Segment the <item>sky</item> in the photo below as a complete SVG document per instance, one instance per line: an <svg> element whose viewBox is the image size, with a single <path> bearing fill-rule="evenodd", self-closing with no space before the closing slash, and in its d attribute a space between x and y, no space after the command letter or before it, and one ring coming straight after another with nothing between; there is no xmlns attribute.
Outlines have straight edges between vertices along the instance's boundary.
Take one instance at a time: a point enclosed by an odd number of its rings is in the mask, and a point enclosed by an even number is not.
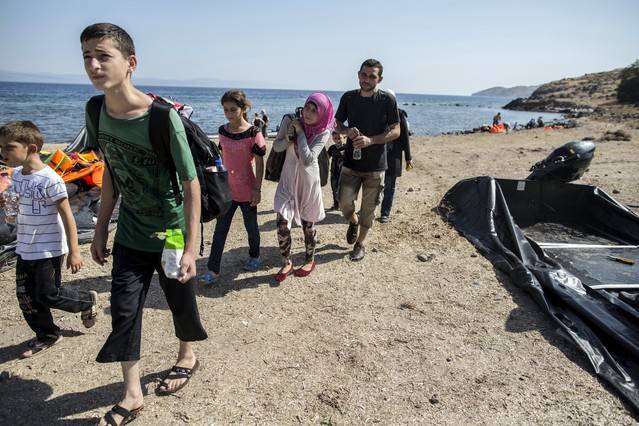
<svg viewBox="0 0 639 426"><path fill-rule="evenodd" d="M198 0L110 1L76 0L4 0L0 17L0 70L29 73L84 74L79 37L84 27L95 22L112 22L126 29L134 40L139 63L136 77L172 79L213 79L259 81L276 88L345 90L357 87L357 72L362 61L370 57L378 59L384 64L384 86L402 93L465 95L493 86L532 85L627 66L639 58L639 0L470 1L384 0L255 1L251 0L224 2Z"/></svg>

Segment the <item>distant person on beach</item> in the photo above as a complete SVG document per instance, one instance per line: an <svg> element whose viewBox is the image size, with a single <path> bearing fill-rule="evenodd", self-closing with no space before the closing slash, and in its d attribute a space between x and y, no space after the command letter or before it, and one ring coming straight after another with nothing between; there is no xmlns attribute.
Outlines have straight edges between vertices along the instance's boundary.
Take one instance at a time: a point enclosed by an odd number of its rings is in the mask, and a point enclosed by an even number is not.
<svg viewBox="0 0 639 426"><path fill-rule="evenodd" d="M133 42L127 31L113 24L101 23L88 26L80 36L85 70L94 87L104 93L104 97L94 97L87 103L87 148L101 151L108 166L104 172L99 212L91 249L93 260L104 266L111 252L107 247L108 226L118 198L121 202L113 250L111 296L112 331L97 357L97 362L120 362L124 380L124 390L120 400L101 420L100 425L128 423L139 415L144 404L139 365L143 306L155 271L170 310L179 344L176 363L164 377L156 389L156 394L162 396L172 394L186 386L199 365L190 342L207 339L207 335L200 321L195 295L196 259L200 213L200 187L183 124L176 111L171 109L169 114L170 152L181 183L183 198L182 205L178 205L172 188L170 170L161 162L152 147L149 135L149 122L152 99L132 84L131 77L138 63ZM167 278L161 263L164 242L153 235L178 228L186 238L177 279ZM90 114L97 104L99 108L99 127L95 128ZM166 354L170 346L167 342L157 349Z"/></svg>
<svg viewBox="0 0 639 426"><path fill-rule="evenodd" d="M8 190L17 194L17 202L12 207L16 214L13 218L17 224L16 262L16 295L24 318L36 337L27 343L27 348L19 357L28 358L37 355L55 345L62 339L61 329L54 323L51 308L72 313L81 313L82 324L88 328L96 324L98 295L96 291L89 291L61 285L61 270L66 255L66 266L74 275L83 265L78 244L76 223L69 202L65 184L61 177L41 160L40 153L43 143L43 138L38 128L30 121L13 121L0 128L0 150L3 161L13 168L11 185ZM0 197L2 207L6 208L4 197ZM10 221L5 209L5 217Z"/></svg>
<svg viewBox="0 0 639 426"><path fill-rule="evenodd" d="M316 223L324 219L325 215L323 204L318 158L329 138L334 125L332 100L326 95L320 92L309 95L301 112L301 117L292 119L290 115L284 116L280 129L273 144L273 150L280 152L287 151L274 198L274 209L276 213L277 235L283 265L274 278L278 284L292 274L297 277L307 277L315 268ZM291 257L291 229L293 222L302 227L305 245L305 262L299 269L294 269Z"/></svg>
<svg viewBox="0 0 639 426"><path fill-rule="evenodd" d="M527 123L525 126L526 129L532 129L536 127L536 122L534 118L531 118Z"/></svg>
<svg viewBox="0 0 639 426"><path fill-rule="evenodd" d="M400 135L398 139L387 143L387 160L388 166L385 172L383 198L381 203L380 222L383 224L389 222L394 197L397 178L402 175L402 156L405 156L407 172L413 168L412 158L410 148L410 141L406 110L398 109L400 117Z"/></svg>
<svg viewBox="0 0 639 426"><path fill-rule="evenodd" d="M266 110L262 109L261 112L261 118L263 122L262 129L261 127L262 134L265 139L268 137L268 128L269 118L266 112Z"/></svg>
<svg viewBox="0 0 639 426"><path fill-rule="evenodd" d="M545 125L542 115L537 118L537 127L539 128L543 128Z"/></svg>
<svg viewBox="0 0 639 426"><path fill-rule="evenodd" d="M502 121L501 113L499 111L493 118L493 126L499 125Z"/></svg>
<svg viewBox="0 0 639 426"><path fill-rule="evenodd" d="M339 206L344 216L349 222L346 237L348 244L354 244L350 257L354 262L364 258L365 252L364 242L374 220L376 207L380 201L380 195L383 188L382 179L387 166L386 143L400 137L400 120L395 97L377 87L383 79L383 66L377 59L367 59L361 64L358 75L360 89L348 91L342 95L335 117L337 132L347 136L347 141L343 166L340 178ZM355 204L361 187L362 197L359 213L355 211Z"/></svg>
<svg viewBox="0 0 639 426"><path fill-rule="evenodd" d="M331 159L330 172L330 178L333 201L333 205L330 210L335 210L339 209L339 181L344 159L344 153L346 146L344 142L344 136L334 131L331 134L333 143L327 151L328 155Z"/></svg>
<svg viewBox="0 0 639 426"><path fill-rule="evenodd" d="M262 130L264 126L264 122L261 117L259 113L256 113L254 114L253 125L262 131Z"/></svg>
<svg viewBox="0 0 639 426"><path fill-rule="evenodd" d="M266 152L266 145L260 128L249 124L247 112L251 105L244 92L240 90L229 90L222 96L221 101L228 123L219 127L218 131L223 163L228 172L229 183L232 197L232 204L225 214L217 219L209 259L207 264L208 270L199 277L199 281L206 285L212 285L217 283L225 243L235 212L239 206L242 213L245 228L248 234L249 252L249 257L244 266L244 270L255 272L260 266L260 234L257 218L257 206L261 200L261 188L264 171L264 156ZM255 163L255 172L252 168Z"/></svg>

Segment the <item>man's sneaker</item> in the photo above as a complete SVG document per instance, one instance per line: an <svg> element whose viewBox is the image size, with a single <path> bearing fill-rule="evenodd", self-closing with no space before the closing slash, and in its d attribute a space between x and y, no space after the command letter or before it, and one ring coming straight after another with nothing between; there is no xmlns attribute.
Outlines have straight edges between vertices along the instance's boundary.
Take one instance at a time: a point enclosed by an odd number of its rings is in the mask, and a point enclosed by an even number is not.
<svg viewBox="0 0 639 426"><path fill-rule="evenodd" d="M348 244L354 244L357 239L359 225L357 224L349 223L349 224L346 235L346 239Z"/></svg>
<svg viewBox="0 0 639 426"><path fill-rule="evenodd" d="M388 216L387 216L384 215L380 217L380 223L384 224L389 222L389 220L390 220Z"/></svg>
<svg viewBox="0 0 639 426"><path fill-rule="evenodd" d="M198 277L198 281L204 285L207 286L213 286L217 283L219 275L211 271L208 271L203 274L199 276Z"/></svg>
<svg viewBox="0 0 639 426"><path fill-rule="evenodd" d="M258 258L254 258L250 257L247 261L244 266L243 269L247 271L256 272L259 268L261 265L260 259Z"/></svg>
<svg viewBox="0 0 639 426"><path fill-rule="evenodd" d="M354 245L354 246L352 251L350 255L350 259L353 261L359 261L363 259L365 255L365 248L362 243L358 242Z"/></svg>

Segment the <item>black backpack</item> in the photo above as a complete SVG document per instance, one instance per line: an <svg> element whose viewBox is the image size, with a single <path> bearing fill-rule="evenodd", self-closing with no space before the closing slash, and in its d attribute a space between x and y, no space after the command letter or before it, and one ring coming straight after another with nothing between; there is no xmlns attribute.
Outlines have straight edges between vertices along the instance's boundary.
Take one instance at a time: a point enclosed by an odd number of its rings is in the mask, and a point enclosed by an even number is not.
<svg viewBox="0 0 639 426"><path fill-rule="evenodd" d="M201 215L200 222L205 223L217 218L226 212L230 206L232 201L228 180L228 171L218 171L214 172L206 169L215 165L215 160L221 159L221 154L219 149L208 137L203 130L189 119L179 114L183 124L194 163L201 190ZM160 98L155 97L150 112L149 124L150 140L153 148L160 160L170 171L173 192L178 206L184 201L180 190L175 165L170 150L169 112L174 107ZM94 126L97 135L99 127L99 118L104 100L104 95L93 96L88 102L86 111ZM105 158L105 162L112 176L113 172ZM204 244L201 244L201 252Z"/></svg>

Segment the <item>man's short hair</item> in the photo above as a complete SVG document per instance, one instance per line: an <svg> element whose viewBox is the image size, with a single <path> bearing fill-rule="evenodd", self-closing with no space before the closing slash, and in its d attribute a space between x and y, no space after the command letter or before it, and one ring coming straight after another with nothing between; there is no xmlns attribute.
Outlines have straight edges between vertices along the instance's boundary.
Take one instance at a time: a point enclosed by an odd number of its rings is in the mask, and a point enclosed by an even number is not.
<svg viewBox="0 0 639 426"><path fill-rule="evenodd" d="M84 42L95 39L101 39L106 38L114 41L117 49L122 53L125 58L135 54L135 49L133 41L129 34L122 28L114 24L108 23L96 23L85 28L81 34L80 41Z"/></svg>
<svg viewBox="0 0 639 426"><path fill-rule="evenodd" d="M371 58L366 60L362 63L360 67L360 71L365 67L378 68L379 70L379 75L381 78L383 71L383 66L381 62L375 59Z"/></svg>
<svg viewBox="0 0 639 426"><path fill-rule="evenodd" d="M12 141L16 141L25 145L34 144L36 145L39 152L42 148L43 144L43 137L38 127L33 122L25 120L16 121L10 122L0 128L0 137Z"/></svg>

